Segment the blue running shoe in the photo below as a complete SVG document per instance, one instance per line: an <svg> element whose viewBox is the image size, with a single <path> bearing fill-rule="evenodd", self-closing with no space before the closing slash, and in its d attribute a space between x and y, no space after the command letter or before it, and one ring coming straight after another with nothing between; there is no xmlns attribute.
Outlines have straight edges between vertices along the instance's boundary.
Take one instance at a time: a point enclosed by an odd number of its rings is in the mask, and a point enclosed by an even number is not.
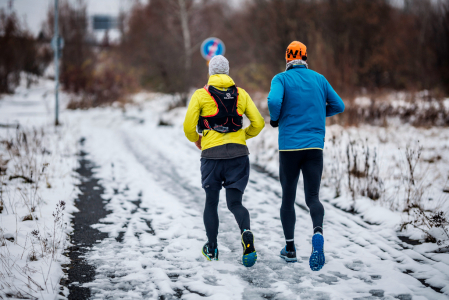
<svg viewBox="0 0 449 300"><path fill-rule="evenodd" d="M294 251L287 251L286 246L281 250L280 255L280 257L286 261L292 263L297 262L296 252L296 248Z"/></svg>
<svg viewBox="0 0 449 300"><path fill-rule="evenodd" d="M218 250L215 244L215 248L213 249L212 250L209 246L209 242L206 242L202 249L202 254L206 257L208 261L212 261L213 260L218 261L218 254L219 254Z"/></svg>
<svg viewBox="0 0 449 300"><path fill-rule="evenodd" d="M251 267L256 263L257 259L257 253L254 246L254 238L253 233L249 230L245 230L242 234L242 238L241 240L243 247L244 250L242 258L243 265L246 267Z"/></svg>
<svg viewBox="0 0 449 300"><path fill-rule="evenodd" d="M324 244L324 239L322 234L320 233L315 233L312 238L312 253L309 260L309 265L312 271L317 271L321 270L325 263L325 258L323 250Z"/></svg>

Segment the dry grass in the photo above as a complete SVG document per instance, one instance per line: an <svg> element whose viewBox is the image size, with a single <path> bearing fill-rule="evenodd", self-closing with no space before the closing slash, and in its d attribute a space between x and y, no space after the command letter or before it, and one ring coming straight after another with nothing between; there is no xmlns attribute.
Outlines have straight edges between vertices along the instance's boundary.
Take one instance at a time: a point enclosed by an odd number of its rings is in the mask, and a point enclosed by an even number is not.
<svg viewBox="0 0 449 300"><path fill-rule="evenodd" d="M138 86L135 74L121 64L117 62L117 58L111 54L103 53L96 62L95 70L86 78L87 82L82 89L78 90L73 95L67 107L69 109L85 109L102 106L108 106L114 104L118 104L121 108L127 103L131 103L130 93L135 92ZM66 74L68 78L71 78L70 74ZM76 78L76 74L72 77Z"/></svg>
<svg viewBox="0 0 449 300"><path fill-rule="evenodd" d="M432 212L425 210L420 203L414 203L408 207L408 211L412 216L411 220L403 222L401 225L401 231L405 229L410 225L422 231L425 235L425 241L428 242L437 243L441 246L444 241L444 238L437 239L430 231L436 228L440 228L443 233L443 236L449 240L449 221L446 217L445 212L439 210Z"/></svg>
<svg viewBox="0 0 449 300"><path fill-rule="evenodd" d="M7 163L2 164L2 172L0 176L0 213L11 220L11 215L15 220L16 233L5 232L6 228L0 228L0 298L7 297L34 299L43 291L48 291L55 288L49 279L52 265L56 258L55 254L63 247L67 237L64 232L66 225L63 221L63 212L66 204L61 200L57 205L53 215L53 227L49 228L43 223L39 221L40 217L45 218L41 209L44 203L40 191L44 187L48 187L48 163L51 157L50 152L45 145L49 142L44 131L35 129L30 131L17 129L11 137L0 141L0 146L7 157ZM31 232L23 233L23 227L19 226L21 222L29 222L27 229ZM32 266L30 262L41 262L39 270Z"/></svg>
<svg viewBox="0 0 449 300"><path fill-rule="evenodd" d="M357 99L355 92L349 96L342 96L345 103L345 112L326 119L326 125L330 125L337 124L343 126L359 126L365 124L387 127L390 121L394 119L399 119L402 123L406 123L416 127L423 127L427 128L435 126L440 126L445 127L449 126L449 107L445 106L444 99L442 96L425 92L416 93L412 92L395 93L390 91L369 94ZM254 102L265 119L269 121L269 112L267 102L268 93L256 92L250 94Z"/></svg>
<svg viewBox="0 0 449 300"><path fill-rule="evenodd" d="M417 127L449 126L449 110L444 103L444 98L425 92L419 93L385 93L368 95L362 98L351 98L345 101L345 112L328 119L327 125L338 124L344 126L358 126L361 124L367 124L379 126L388 126L389 119L398 118L401 122L410 124ZM358 100L363 99L363 101Z"/></svg>
<svg viewBox="0 0 449 300"><path fill-rule="evenodd" d="M357 195L365 196L373 200L378 200L384 195L383 181L379 175L379 168L377 162L377 151L376 147L370 148L366 141L358 140L350 140L346 147L346 175L348 182L348 188L354 201Z"/></svg>
<svg viewBox="0 0 449 300"><path fill-rule="evenodd" d="M334 136L330 141L332 146L327 149L332 159L325 176L323 184L332 187L335 191L335 198L339 197L346 192L350 195L354 201L351 207L345 209L351 212L355 212L355 200L363 196L379 202L383 206L400 213L404 213L404 222L400 225L402 230L410 226L417 228L423 232L427 242L435 242L442 244L444 240L449 240L449 225L447 214L436 204L448 199L439 199L429 206L427 200L424 196L430 189L428 174L428 167L436 158L429 159L425 162L422 157L423 147L418 143L411 145L407 145L403 151L403 155L396 164L396 168L400 169L394 177L386 172L381 172L378 162L378 150L374 147L369 147L367 141L338 138ZM386 191L385 184L388 180L390 189ZM435 234L435 229L441 230L440 234ZM396 184L391 184L391 179ZM394 186L396 190L390 190Z"/></svg>

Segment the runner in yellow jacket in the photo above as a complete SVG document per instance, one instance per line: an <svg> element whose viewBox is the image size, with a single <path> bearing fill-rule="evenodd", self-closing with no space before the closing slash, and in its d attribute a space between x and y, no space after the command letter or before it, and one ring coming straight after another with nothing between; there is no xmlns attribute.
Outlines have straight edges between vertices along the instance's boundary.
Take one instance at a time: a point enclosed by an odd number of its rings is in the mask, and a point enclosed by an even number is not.
<svg viewBox="0 0 449 300"><path fill-rule="evenodd" d="M203 255L209 260L218 260L217 238L219 221L217 211L219 199L219 192L223 186L226 190L227 206L234 215L242 234L243 255L242 260L244 265L248 267L254 265L257 259L257 254L254 247L254 237L250 229L250 218L248 210L242 205L242 197L249 178L249 152L246 144L246 140L256 136L260 133L266 123L251 98L245 90L236 87L234 82L229 75L229 62L222 55L213 57L209 64L209 80L207 85L193 94L189 104L184 123L184 131L187 138L201 150L201 163L202 185L206 193L206 202L203 218L208 239L202 250ZM251 123L248 127L243 128L242 114L247 116ZM197 133L197 124L202 131L203 136Z"/></svg>
<svg viewBox="0 0 449 300"><path fill-rule="evenodd" d="M205 150L214 147L230 143L245 145L247 140L258 135L265 126L265 122L263 118L249 95L244 89L238 88L239 92L238 107L238 112L247 116L251 123L247 128L236 132L228 133L222 133L210 130L204 133L204 138L197 133L196 129L198 122L199 116L207 116L215 113L217 109L216 104L204 88L200 88L194 93L189 104L184 123L184 131L186 136L189 140L201 146L200 150ZM235 85L233 79L229 76L225 74L217 74L209 77L208 85L223 90Z"/></svg>

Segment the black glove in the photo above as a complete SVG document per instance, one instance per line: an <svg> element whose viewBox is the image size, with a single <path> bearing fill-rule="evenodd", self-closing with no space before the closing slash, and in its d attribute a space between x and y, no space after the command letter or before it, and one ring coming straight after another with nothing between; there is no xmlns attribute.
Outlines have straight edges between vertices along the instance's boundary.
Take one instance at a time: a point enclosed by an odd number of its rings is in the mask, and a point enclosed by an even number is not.
<svg viewBox="0 0 449 300"><path fill-rule="evenodd" d="M279 120L276 121L270 120L270 125L274 128L278 127L279 126L278 122L279 124Z"/></svg>

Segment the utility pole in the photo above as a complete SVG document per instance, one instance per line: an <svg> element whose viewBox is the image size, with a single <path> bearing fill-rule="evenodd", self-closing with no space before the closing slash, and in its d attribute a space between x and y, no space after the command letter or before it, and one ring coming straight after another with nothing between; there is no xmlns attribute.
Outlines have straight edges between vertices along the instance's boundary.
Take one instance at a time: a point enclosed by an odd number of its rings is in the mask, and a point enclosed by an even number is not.
<svg viewBox="0 0 449 300"><path fill-rule="evenodd" d="M54 5L54 45L54 54L55 76L55 126L59 126L59 101L58 97L59 87L59 61L60 41L59 37L58 16L58 0L55 0Z"/></svg>

